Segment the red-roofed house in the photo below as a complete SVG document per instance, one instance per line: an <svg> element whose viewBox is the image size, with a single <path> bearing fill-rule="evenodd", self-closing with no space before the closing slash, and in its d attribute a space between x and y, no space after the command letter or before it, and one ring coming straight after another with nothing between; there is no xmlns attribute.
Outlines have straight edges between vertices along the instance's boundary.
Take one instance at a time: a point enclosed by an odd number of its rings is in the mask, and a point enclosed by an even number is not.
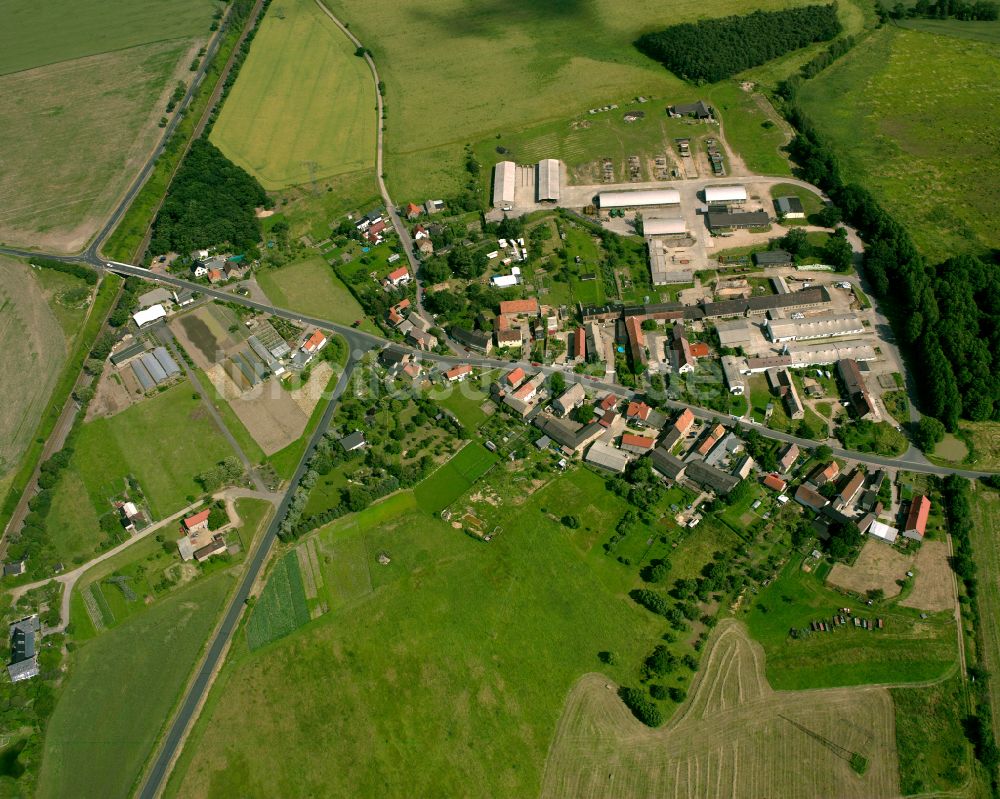
<svg viewBox="0 0 1000 799"><path fill-rule="evenodd" d="M183 520L184 527L189 534L196 531L208 529L208 521L210 513L210 509L206 509L198 513L188 517Z"/></svg>
<svg viewBox="0 0 1000 799"><path fill-rule="evenodd" d="M766 476L763 480L763 484L767 487L779 493L783 492L788 484L776 474L772 473Z"/></svg>
<svg viewBox="0 0 1000 799"><path fill-rule="evenodd" d="M388 316L389 322L394 326L399 326L406 319L402 312L410 307L410 300L405 297L402 301L391 307Z"/></svg>
<svg viewBox="0 0 1000 799"><path fill-rule="evenodd" d="M537 299L533 298L527 299L502 301L500 304L500 314L505 315L538 315L539 311L539 305Z"/></svg>
<svg viewBox="0 0 1000 799"><path fill-rule="evenodd" d="M694 423L695 419L693 412L689 409L686 408L679 416L675 422L674 427L681 435L685 435L691 428Z"/></svg>
<svg viewBox="0 0 1000 799"><path fill-rule="evenodd" d="M523 402L530 402L535 396L538 390L538 384L534 382L530 382L523 385L512 393L514 398Z"/></svg>
<svg viewBox="0 0 1000 799"><path fill-rule="evenodd" d="M904 536L918 541L923 539L931 505L929 500L925 495L920 495L912 500L903 532Z"/></svg>
<svg viewBox="0 0 1000 799"><path fill-rule="evenodd" d="M323 348L327 342L325 335L320 331L316 329L304 343L302 346L302 350L310 355L314 354Z"/></svg>
<svg viewBox="0 0 1000 799"><path fill-rule="evenodd" d="M413 203L411 202L406 205L406 214L407 218L411 220L416 218L420 216L421 212L421 208Z"/></svg>
<svg viewBox="0 0 1000 799"><path fill-rule="evenodd" d="M389 273L385 282L394 287L406 284L410 282L411 278L407 267L403 266Z"/></svg>
<svg viewBox="0 0 1000 799"><path fill-rule="evenodd" d="M449 382L459 382L463 380L472 373L472 365L464 364L453 367L444 373L444 375Z"/></svg>
<svg viewBox="0 0 1000 799"><path fill-rule="evenodd" d="M526 374L520 366L511 371L505 376L504 381L507 387L513 389L521 385L526 378Z"/></svg>
<svg viewBox="0 0 1000 799"><path fill-rule="evenodd" d="M655 440L649 437L641 436L629 433L624 433L621 440L621 449L630 452L637 454L643 454L652 450L655 445Z"/></svg>
<svg viewBox="0 0 1000 799"><path fill-rule="evenodd" d="M382 234L386 228L385 222L380 220L369 227L364 234L364 238L370 243L376 244L381 242L382 238Z"/></svg>
<svg viewBox="0 0 1000 799"><path fill-rule="evenodd" d="M578 327L575 332L573 341L574 345L573 357L577 359L584 359L586 356L586 335L583 327Z"/></svg>
<svg viewBox="0 0 1000 799"><path fill-rule="evenodd" d="M811 479L817 486L821 486L830 481L835 479L839 476L840 470L838 465L835 461L831 461L827 466L820 466L815 469L811 475Z"/></svg>
<svg viewBox="0 0 1000 799"><path fill-rule="evenodd" d="M713 432L700 443L696 450L700 455L704 456L708 454L719 440L719 437L715 436Z"/></svg>
<svg viewBox="0 0 1000 799"><path fill-rule="evenodd" d="M403 367L403 372L409 376L410 378L414 380L420 376L422 368L419 364L410 362Z"/></svg>
<svg viewBox="0 0 1000 799"><path fill-rule="evenodd" d="M625 414L629 420L644 422L648 420L652 411L652 407L643 402L639 401L630 401Z"/></svg>
<svg viewBox="0 0 1000 799"><path fill-rule="evenodd" d="M794 443L790 443L781 456L779 460L779 465L783 473L788 473L791 468L799 457L800 451L798 445Z"/></svg>
<svg viewBox="0 0 1000 799"><path fill-rule="evenodd" d="M417 241L430 238L430 235L426 229L423 225L417 224L413 231L413 237L415 241Z"/></svg>
<svg viewBox="0 0 1000 799"><path fill-rule="evenodd" d="M647 363L644 332L641 327L641 320L637 317L631 316L626 318L625 323L627 333L634 365L641 368Z"/></svg>
<svg viewBox="0 0 1000 799"><path fill-rule="evenodd" d="M218 269L212 269L208 270L207 276L210 283L216 283L220 282L223 278L222 272Z"/></svg>
<svg viewBox="0 0 1000 799"><path fill-rule="evenodd" d="M618 401L618 397L613 394L607 394L601 401L599 405L600 409L606 411L614 409L617 405Z"/></svg>

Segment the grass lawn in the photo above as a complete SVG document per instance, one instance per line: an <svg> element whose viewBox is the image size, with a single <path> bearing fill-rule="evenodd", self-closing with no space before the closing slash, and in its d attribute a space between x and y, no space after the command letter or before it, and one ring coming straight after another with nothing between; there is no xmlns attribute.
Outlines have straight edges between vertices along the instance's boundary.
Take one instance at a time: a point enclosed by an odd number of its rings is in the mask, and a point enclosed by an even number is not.
<svg viewBox="0 0 1000 799"><path fill-rule="evenodd" d="M182 689L199 654L222 609L233 578L221 572L198 582L82 646L71 657L71 669L47 730L37 797L102 797L128 795Z"/></svg>
<svg viewBox="0 0 1000 799"><path fill-rule="evenodd" d="M845 180L855 180L867 187L912 234L919 248L933 261L1000 245L998 210L1000 206L1000 164L995 157L995 143L982 134L982 120L1000 117L1000 66L991 44L885 26L820 75L804 84L799 96L801 105L834 147Z"/></svg>
<svg viewBox="0 0 1000 799"><path fill-rule="evenodd" d="M365 61L354 56L354 46L312 0L288 0L270 8L256 36L249 55L211 133L211 140L233 161L250 172L269 190L318 181L334 175L374 168L376 128L375 90Z"/></svg>
<svg viewBox="0 0 1000 799"><path fill-rule="evenodd" d="M637 665L663 623L599 581L566 530L539 509L557 503L560 494L550 486L510 509L505 533L486 545L423 513L392 508L392 512L341 520L318 533L325 582L352 585L344 604L273 645L254 652L234 651L168 787L167 795L233 795L460 796L473 784L477 796L537 796L546 753L568 690L581 673L599 670L620 681L635 680ZM619 666L603 666L596 656L601 650L617 651ZM259 697L282 696L261 715ZM384 567L374 559L383 550L392 560ZM282 747L269 745L281 729Z"/></svg>
<svg viewBox="0 0 1000 799"><path fill-rule="evenodd" d="M770 190L770 194L773 199L786 196L793 196L798 198L802 202L804 211L807 218L812 215L819 212L825 206L817 194L802 187L794 184L780 183L772 186ZM773 206L769 211L776 212Z"/></svg>
<svg viewBox="0 0 1000 799"><path fill-rule="evenodd" d="M113 510L108 502L99 511L91 501L84 479L76 470L68 469L63 472L55 489L49 518L47 524L49 539L59 559L66 563L81 564L93 555L106 537L99 527L99 516Z"/></svg>
<svg viewBox="0 0 1000 799"><path fill-rule="evenodd" d="M415 495L419 506L431 514L436 514L449 506L496 463L498 457L478 442L470 442L451 459L417 486L415 490Z"/></svg>
<svg viewBox="0 0 1000 799"><path fill-rule="evenodd" d="M277 305L323 319L348 325L359 319L365 319L365 314L358 302L322 256L318 255L277 269L261 270L257 275L258 282L271 300Z"/></svg>
<svg viewBox="0 0 1000 799"><path fill-rule="evenodd" d="M217 5L210 0L164 0L155 4L136 3L131 0L76 0L72 3L25 4L14 0L0 0L0 15L5 21L0 37L0 75L16 72L67 60L173 39L208 36L212 13Z"/></svg>
<svg viewBox="0 0 1000 799"><path fill-rule="evenodd" d="M0 94L7 100L0 122L0 140L19 144L5 149L5 164L0 176L0 239L9 244L23 243L34 248L72 252L82 248L144 162L162 132L157 125L168 99L164 94L178 65L196 43L191 40L156 41L144 45L0 77ZM147 9L147 4L133 4L138 9Z"/></svg>
<svg viewBox="0 0 1000 799"><path fill-rule="evenodd" d="M793 557L776 580L761 592L746 619L752 636L763 645L766 653L768 681L777 689L802 689L873 683L899 683L929 680L941 676L954 666L957 654L954 621L951 612L940 612L920 620L920 612L885 602L868 609L858 598L849 598L828 588L815 575L801 571L799 558ZM851 625L828 633L816 633L795 641L789 635L790 628L807 629L812 620L828 620L842 606L847 606L863 617L882 617L885 623L883 630L864 630Z"/></svg>
<svg viewBox="0 0 1000 799"><path fill-rule="evenodd" d="M782 176L791 175L791 168L787 157L781 149L786 139L779 117L772 109L766 112L754 101L752 94L743 91L735 81L726 81L707 88L705 97L716 109L722 120L726 141L742 157L751 173Z"/></svg>
<svg viewBox="0 0 1000 799"><path fill-rule="evenodd" d="M149 502L154 518L163 518L188 503L186 497L200 495L203 491L193 478L233 453L187 382L180 384L141 402L112 417L99 419L82 425L74 443L74 454L70 467L82 478L94 509L100 514L109 508L108 499L122 490L126 476L132 475L137 478Z"/></svg>
<svg viewBox="0 0 1000 799"><path fill-rule="evenodd" d="M895 708L896 743L900 768L900 787L903 795L907 795L960 790L970 776L970 748L961 725L961 719L965 713L963 690L959 677L955 676L926 688L890 688Z"/></svg>

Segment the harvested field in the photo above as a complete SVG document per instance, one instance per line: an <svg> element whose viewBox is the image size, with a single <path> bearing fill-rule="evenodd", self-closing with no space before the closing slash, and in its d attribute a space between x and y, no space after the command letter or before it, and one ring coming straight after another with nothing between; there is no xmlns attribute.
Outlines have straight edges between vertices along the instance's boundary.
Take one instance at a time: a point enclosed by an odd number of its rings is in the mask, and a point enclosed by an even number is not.
<svg viewBox="0 0 1000 799"><path fill-rule="evenodd" d="M763 650L748 638L741 624L724 620L714 632L689 698L672 723L655 731L636 721L617 696L616 686L599 674L584 674L571 691L551 747L543 778L542 797L707 797L829 797L869 799L899 795L893 704L888 690L881 688L847 688L802 692L774 692L765 680ZM853 752L867 759L865 774L859 776L849 764Z"/></svg>
<svg viewBox="0 0 1000 799"><path fill-rule="evenodd" d="M209 304L181 316L170 322L169 327L199 368L208 371L215 363L220 363L229 352L240 345L248 337L243 326L239 324L235 314L227 308L214 304ZM233 333L229 331L235 324L239 329Z"/></svg>
<svg viewBox="0 0 1000 799"><path fill-rule="evenodd" d="M0 239L11 245L20 243L41 249L69 252L83 248L149 154L161 132L158 126L175 79L189 78L188 64L200 45L194 40L174 40L68 61L0 77L0 93L5 99L5 112L0 118L0 140L6 143L0 174Z"/></svg>
<svg viewBox="0 0 1000 799"><path fill-rule="evenodd" d="M4 273L0 286L0 371L3 375L3 401L0 405L0 476L4 475L17 463L31 439L66 358L66 343L62 330L30 268L20 262L0 257L0 272Z"/></svg>
<svg viewBox="0 0 1000 799"><path fill-rule="evenodd" d="M851 567L841 563L835 564L827 578L827 582L836 587L861 594L871 589L882 589L886 598L897 596L902 588L895 581L905 578L907 571L912 568L913 557L901 553L889 545L869 537L855 563Z"/></svg>
<svg viewBox="0 0 1000 799"><path fill-rule="evenodd" d="M954 607L955 602L953 573L948 561L948 545L946 541L925 541L921 546L913 565L916 576L913 590L909 596L900 602L901 605L928 611L941 611Z"/></svg>
<svg viewBox="0 0 1000 799"><path fill-rule="evenodd" d="M116 370L107 362L97 384L94 397L87 407L85 422L100 417L112 416L128 408L131 403L131 397L136 393L142 393L130 368L126 367L120 370Z"/></svg>
<svg viewBox="0 0 1000 799"><path fill-rule="evenodd" d="M303 411L293 394L280 386L277 380L269 380L248 391L244 392L242 387L235 384L223 365L219 364L208 369L205 373L221 396L225 398L236 415L266 455L274 454L301 436L310 416Z"/></svg>

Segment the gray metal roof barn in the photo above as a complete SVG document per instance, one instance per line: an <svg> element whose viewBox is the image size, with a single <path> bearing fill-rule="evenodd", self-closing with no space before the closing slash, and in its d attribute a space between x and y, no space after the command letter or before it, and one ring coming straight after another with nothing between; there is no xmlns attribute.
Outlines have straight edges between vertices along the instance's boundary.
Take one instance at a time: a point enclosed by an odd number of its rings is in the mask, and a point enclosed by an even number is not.
<svg viewBox="0 0 1000 799"><path fill-rule="evenodd" d="M650 190L612 192L601 192L598 196L598 201L601 209L616 208L643 207L671 205L680 205L680 192L674 189L654 189Z"/></svg>
<svg viewBox="0 0 1000 799"><path fill-rule="evenodd" d="M559 201L561 184L561 162L556 159L544 159L537 164L537 171L536 188L538 201Z"/></svg>
<svg viewBox="0 0 1000 799"><path fill-rule="evenodd" d="M516 164L512 161L503 161L496 164L494 168L493 207L500 207L513 204L514 199L516 172Z"/></svg>

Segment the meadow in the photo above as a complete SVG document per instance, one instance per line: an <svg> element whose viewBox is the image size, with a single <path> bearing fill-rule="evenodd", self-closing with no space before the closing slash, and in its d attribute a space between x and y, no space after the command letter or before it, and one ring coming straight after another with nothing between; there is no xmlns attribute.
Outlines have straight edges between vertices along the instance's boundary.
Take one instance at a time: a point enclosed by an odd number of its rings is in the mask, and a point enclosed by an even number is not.
<svg viewBox="0 0 1000 799"><path fill-rule="evenodd" d="M247 647L252 651L288 635L309 620L309 612L298 562L294 552L288 552L275 565L271 571L266 586L253 607L245 627Z"/></svg>
<svg viewBox="0 0 1000 799"><path fill-rule="evenodd" d="M154 4L136 3L131 0L76 0L72 3L23 3L18 0L0 0L0 17L6 21L0 33L0 75L31 69L59 62L175 39L207 36L213 12L219 6L212 0L163 0Z"/></svg>
<svg viewBox="0 0 1000 799"><path fill-rule="evenodd" d="M188 497L203 493L194 476L233 454L189 384L185 381L110 418L97 419L82 425L74 442L74 454L69 468L81 478L93 508L100 515L110 509L109 498L121 492L126 476L133 475L141 486L155 518L162 518L188 504Z"/></svg>
<svg viewBox="0 0 1000 799"><path fill-rule="evenodd" d="M445 509L455 501L496 463L498 457L478 442L470 442L452 458L417 486L415 492L418 505L429 513L436 514Z"/></svg>
<svg viewBox="0 0 1000 799"><path fill-rule="evenodd" d="M157 123L167 102L166 89L173 75L186 79L190 74L181 60L196 55L197 43L190 39L150 43L140 47L95 55L0 77L0 92L5 98L5 112L0 118L0 141L18 142L18 147L5 147L4 166L0 173L0 241L62 252L78 251L86 243L149 154L160 133Z"/></svg>
<svg viewBox="0 0 1000 799"><path fill-rule="evenodd" d="M265 188L273 190L320 180L335 175L374 168L376 123L374 87L365 61L354 56L354 46L312 0L287 0L270 8L256 36L249 55L211 133L211 140L233 161L256 176Z"/></svg>
<svg viewBox="0 0 1000 799"><path fill-rule="evenodd" d="M887 27L873 34L820 76L802 85L800 104L830 142L838 157L844 178L862 183L909 229L918 247L932 260L942 260L957 253L978 251L999 245L997 209L1000 205L1000 165L995 157L997 142L992 130L982 120L1000 117L1000 65L988 43Z"/></svg>
<svg viewBox="0 0 1000 799"><path fill-rule="evenodd" d="M931 19L917 18L897 21L898 25L906 29L970 40L987 42L994 45L1000 43L1000 22L965 21L954 19Z"/></svg>
<svg viewBox="0 0 1000 799"><path fill-rule="evenodd" d="M953 612L947 611L929 614L922 620L920 611L883 601L870 608L859 598L846 596L826 587L818 577L801 569L801 558L793 557L774 581L760 593L745 620L751 636L762 645L767 656L767 679L775 688L788 690L868 684L896 684L925 681L941 677L954 668L957 658ZM882 617L886 626L881 630L864 630L849 623L830 632L817 633L794 639L789 634L792 628L808 631L811 621L827 620L843 606L851 607L861 617Z"/></svg>
<svg viewBox="0 0 1000 799"><path fill-rule="evenodd" d="M46 298L46 293L31 268L22 262L0 257L0 271L4 272L0 285L0 368L5 376L3 409L0 413L0 479L14 470L32 438L67 356L67 339L52 308Z"/></svg>
<svg viewBox="0 0 1000 799"><path fill-rule="evenodd" d="M379 0L365 5L355 0L328 0L328 5L372 51L386 85L388 157L386 171L392 190L404 199L424 198L427 192L447 192L457 188L464 144L508 136L603 105L642 95L655 100L648 108L653 116L661 117L663 104L689 97L697 92L634 49L632 42L642 33L707 15L705 5L685 0L665 6L655 0L638 0L624 14L621 5L610 0L540 3L461 0L443 0L430 9L418 0ZM748 12L750 8L733 0L716 0L709 12L714 16ZM752 7L772 10L801 3L763 0Z"/></svg>
<svg viewBox="0 0 1000 799"><path fill-rule="evenodd" d="M480 797L536 795L548 746L568 689L582 673L602 668L616 679L635 679L638 661L661 627L653 616L599 580L563 528L541 509L559 501L559 494L546 487L506 510L506 531L487 545L414 508L408 491L321 530L316 539L325 586L337 597L330 611L292 635L253 653L234 651L173 776L166 795L301 794L368 796L458 795L474 784ZM618 652L618 666L602 666L597 656L602 649ZM279 733L285 741L280 750L267 744ZM375 560L380 551L390 556L387 566ZM280 691L280 703L268 699Z"/></svg>
<svg viewBox="0 0 1000 799"><path fill-rule="evenodd" d="M257 275L257 281L270 300L278 306L299 311L305 314L347 325L365 317L364 311L334 270L322 257L317 255L276 269L261 270Z"/></svg>
<svg viewBox="0 0 1000 799"><path fill-rule="evenodd" d="M750 640L742 626L731 621L721 623L709 642L691 693L673 720L660 729L651 730L632 717L600 674L587 674L576 683L569 697L547 759L541 798L610 796L632 799L651 796L803 797L818 796L865 799L898 796L892 702L887 690L876 688L844 688L802 692L774 692L765 677L764 655L759 645ZM861 775L851 765L852 756L864 759L866 767Z"/></svg>
<svg viewBox="0 0 1000 799"><path fill-rule="evenodd" d="M1000 567L1000 539L998 535L1000 524L1000 493L977 484L969 496L974 525L970 539L980 575L995 575ZM996 579L980 579L977 599L979 607L980 641L981 651L977 653L984 667L995 675L1000 667L1000 587ZM994 683L989 692L995 726L1000 716L1000 694Z"/></svg>
<svg viewBox="0 0 1000 799"><path fill-rule="evenodd" d="M70 671L47 730L38 791L38 797L100 797L128 795L140 772L187 679L194 662L215 625L233 581L229 573L218 573L197 582L76 649Z"/></svg>

